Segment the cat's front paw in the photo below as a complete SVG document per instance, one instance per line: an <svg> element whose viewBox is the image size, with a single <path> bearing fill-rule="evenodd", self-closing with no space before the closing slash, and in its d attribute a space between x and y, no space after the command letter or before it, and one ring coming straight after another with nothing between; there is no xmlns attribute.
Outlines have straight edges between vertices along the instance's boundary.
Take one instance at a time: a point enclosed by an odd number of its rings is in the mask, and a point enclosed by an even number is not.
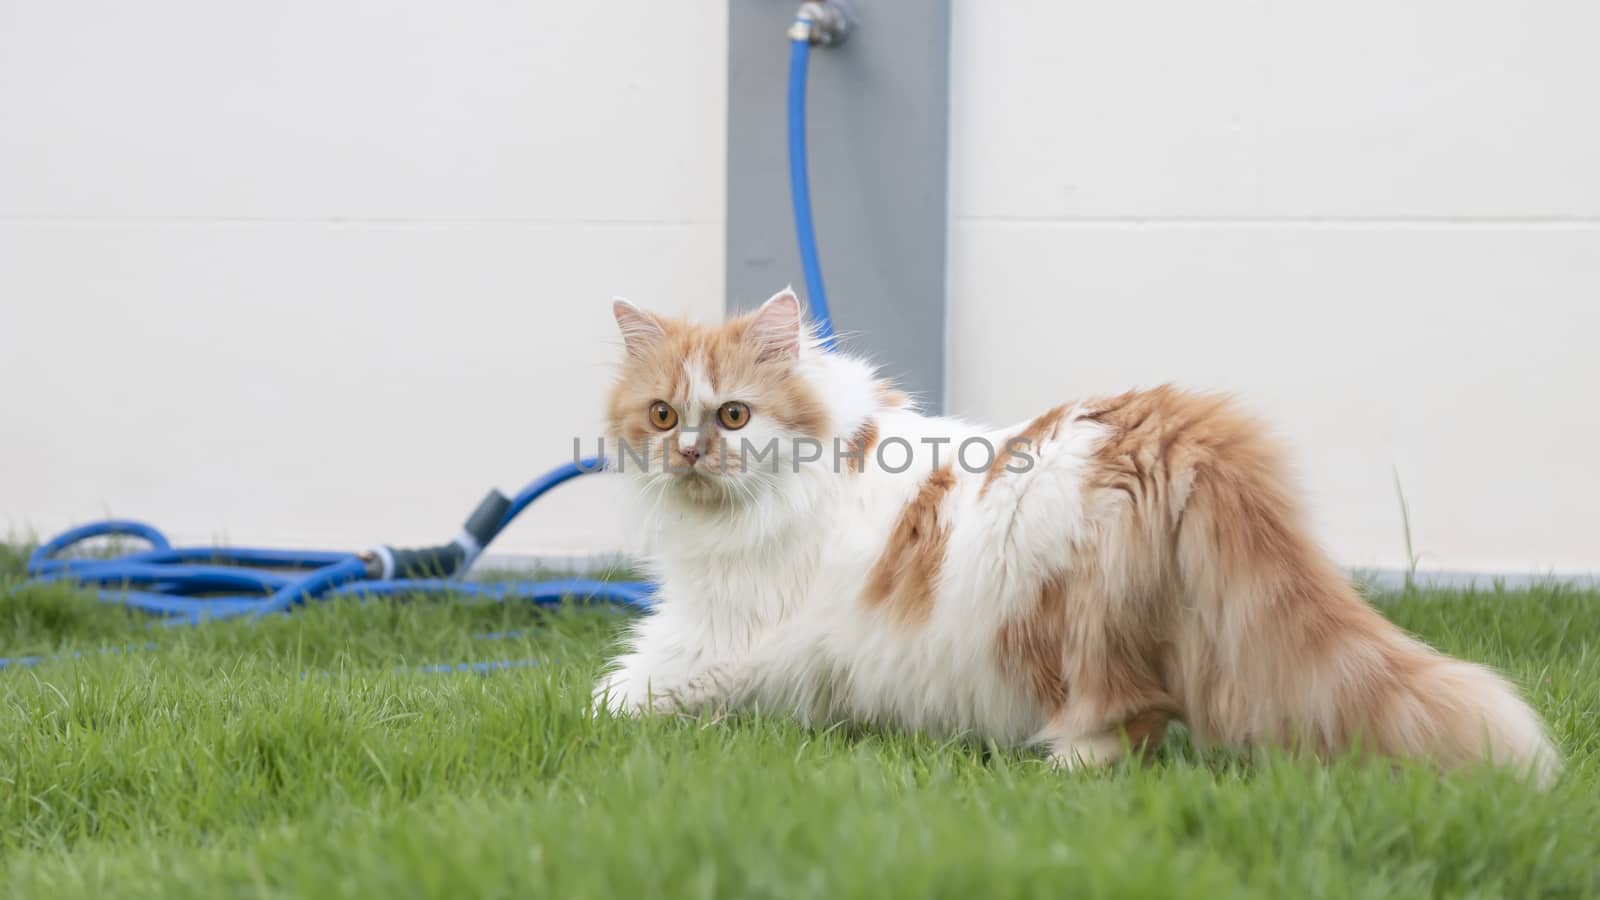
<svg viewBox="0 0 1600 900"><path fill-rule="evenodd" d="M603 711L615 717L638 716L647 710L642 698L629 690L629 680L619 671L601 678L594 688L592 694L591 716L599 717Z"/></svg>
<svg viewBox="0 0 1600 900"><path fill-rule="evenodd" d="M601 709L616 717L635 717L650 714L664 715L679 711L683 707L676 692L662 689L652 690L647 679L630 676L626 670L619 670L602 678L593 690L592 715L599 716Z"/></svg>

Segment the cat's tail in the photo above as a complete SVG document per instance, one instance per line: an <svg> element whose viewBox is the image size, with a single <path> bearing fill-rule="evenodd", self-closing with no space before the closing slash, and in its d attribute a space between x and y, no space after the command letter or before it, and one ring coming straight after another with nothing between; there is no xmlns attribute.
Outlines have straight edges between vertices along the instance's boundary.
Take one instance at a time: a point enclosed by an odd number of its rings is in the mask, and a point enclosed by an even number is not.
<svg viewBox="0 0 1600 900"><path fill-rule="evenodd" d="M1443 656L1403 633L1363 600L1305 532L1276 447L1255 424L1218 402L1190 420L1181 437L1183 464L1171 469L1188 487L1176 526L1175 560L1183 601L1172 633L1185 718L1199 739L1244 747L1269 743L1334 756L1356 749L1392 757L1430 760L1449 769L1487 762L1514 769L1547 786L1560 772L1560 761L1541 720L1505 679L1485 667Z"/></svg>
<svg viewBox="0 0 1600 900"><path fill-rule="evenodd" d="M1542 788L1551 785L1562 770L1559 755L1546 734L1544 723L1507 680L1486 667L1447 657L1418 644L1397 652L1384 680L1380 675L1371 682L1387 689L1388 697L1369 708L1359 709L1353 715L1372 735L1376 749L1392 756L1432 759L1449 769L1487 762L1526 775Z"/></svg>

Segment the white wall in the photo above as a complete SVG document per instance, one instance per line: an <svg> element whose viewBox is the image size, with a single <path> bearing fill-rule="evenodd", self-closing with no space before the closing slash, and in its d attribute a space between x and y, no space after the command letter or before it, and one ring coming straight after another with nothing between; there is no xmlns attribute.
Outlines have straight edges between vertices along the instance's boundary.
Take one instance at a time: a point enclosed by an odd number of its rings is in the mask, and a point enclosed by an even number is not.
<svg viewBox="0 0 1600 900"><path fill-rule="evenodd" d="M255 3L0 0L0 528L41 532L112 513L149 519L181 539L349 546L447 535L486 486L511 488L570 456L570 435L594 432L612 341L606 299L615 294L706 317L721 311L726 4L441 2L434 0ZM956 1L953 73L950 401L958 412L997 423L1023 418L1063 398L1168 380L1234 391L1277 423L1299 454L1322 536L1346 564L1400 566L1403 546L1390 469L1398 468L1411 502L1416 543L1433 567L1520 572L1600 570L1600 493L1597 337L1600 327L1600 9L1592 0L1356 0L1337 4ZM598 478L565 488L519 523L497 550L558 552L625 547L627 528L611 483Z"/></svg>
<svg viewBox="0 0 1600 900"><path fill-rule="evenodd" d="M1521 573L1600 571L1600 420L1594 397L1600 378L1600 8L1593 0L1352 0L1343 3L957 2L954 28L949 398L956 411L995 422L1022 418L1062 398L1168 381L1232 391L1277 423L1299 457L1321 536L1347 565L1402 567L1405 549L1391 470L1399 469L1424 567Z"/></svg>
<svg viewBox="0 0 1600 900"><path fill-rule="evenodd" d="M613 342L608 298L620 293L664 309L716 316L721 310L726 10L722 2L501 3L490 0L292 0L278 3L0 1L0 486L0 528L42 534L109 513L148 519L179 539L350 546L447 538L488 486L511 489L571 456L572 434L594 435ZM510 552L579 550L622 543L608 479L575 482L526 515L495 549Z"/></svg>

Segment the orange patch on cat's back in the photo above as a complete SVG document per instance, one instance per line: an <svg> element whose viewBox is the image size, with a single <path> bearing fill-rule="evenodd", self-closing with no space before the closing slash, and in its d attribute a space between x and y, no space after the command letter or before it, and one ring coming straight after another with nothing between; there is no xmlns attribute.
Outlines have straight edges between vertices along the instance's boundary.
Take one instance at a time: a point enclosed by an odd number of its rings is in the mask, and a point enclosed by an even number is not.
<svg viewBox="0 0 1600 900"><path fill-rule="evenodd" d="M979 491L980 499L985 495L993 483L1008 471L1008 466L1016 459L1012 451L1037 455L1039 449L1045 441L1053 439L1057 436L1061 423L1066 416L1069 407L1064 404L1044 412L998 448L986 472Z"/></svg>
<svg viewBox="0 0 1600 900"><path fill-rule="evenodd" d="M1324 660L1361 660L1362 679L1342 671L1345 703L1322 718L1316 732L1292 736L1281 721L1274 739L1307 741L1310 750L1331 753L1349 743L1366 721L1364 711L1383 706L1395 684L1415 683L1416 678L1385 671L1402 663L1383 642L1388 625L1374 609L1353 599L1342 576L1299 530L1301 515L1279 447L1263 427L1221 395L1192 393L1165 386L1109 398L1087 406L1083 418L1106 426L1106 435L1096 450L1088 484L1116 498L1128 542L1136 535L1173 533L1179 548L1203 549L1219 583L1242 586L1226 593L1214 586L1196 594L1209 603L1251 604L1250 639L1299 661L1308 673ZM1212 701L1186 711L1201 733L1224 734L1252 727L1252 704L1221 702L1229 694L1196 688ZM1205 676L1215 679L1226 670L1208 666ZM1351 647L1373 649L1371 658L1360 657ZM1264 693L1280 686L1262 685Z"/></svg>
<svg viewBox="0 0 1600 900"><path fill-rule="evenodd" d="M859 473L865 469L868 456L876 448L879 438L879 429L875 421L868 420L857 430L848 443L846 456L848 471L852 473Z"/></svg>
<svg viewBox="0 0 1600 900"><path fill-rule="evenodd" d="M863 599L868 605L885 611L904 625L924 624L931 615L934 597L947 548L949 529L941 515L942 502L957 481L948 463L923 481L914 497L902 510L891 531L882 554L869 572Z"/></svg>

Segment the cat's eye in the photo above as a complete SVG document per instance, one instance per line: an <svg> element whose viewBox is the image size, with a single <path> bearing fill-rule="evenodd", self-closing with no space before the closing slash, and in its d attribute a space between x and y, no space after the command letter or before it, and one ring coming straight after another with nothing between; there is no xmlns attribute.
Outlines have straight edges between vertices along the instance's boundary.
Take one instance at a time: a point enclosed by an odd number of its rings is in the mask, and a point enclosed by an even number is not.
<svg viewBox="0 0 1600 900"><path fill-rule="evenodd" d="M656 401L649 407L649 417L653 425L659 430L669 430L677 424L678 416L675 410L670 405L663 401Z"/></svg>
<svg viewBox="0 0 1600 900"><path fill-rule="evenodd" d="M750 415L749 407L744 403L736 401L731 401L722 405L718 410L717 415L719 423L725 428L731 430L737 430L743 428L748 422Z"/></svg>

